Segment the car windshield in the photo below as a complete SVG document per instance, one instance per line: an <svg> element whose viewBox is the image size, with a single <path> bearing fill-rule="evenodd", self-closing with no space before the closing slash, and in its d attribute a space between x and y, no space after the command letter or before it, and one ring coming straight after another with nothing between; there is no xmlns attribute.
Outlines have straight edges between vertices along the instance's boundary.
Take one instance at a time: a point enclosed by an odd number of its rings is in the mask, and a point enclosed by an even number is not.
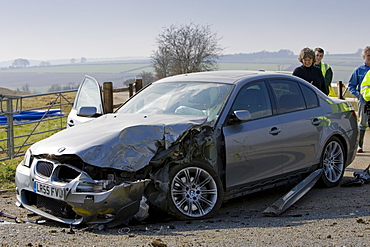
<svg viewBox="0 0 370 247"><path fill-rule="evenodd" d="M197 82L170 82L168 83L155 83L149 86L122 106L116 113L147 114L163 114L196 115L208 116L207 121L212 121L216 119L226 100L232 85L219 83Z"/></svg>

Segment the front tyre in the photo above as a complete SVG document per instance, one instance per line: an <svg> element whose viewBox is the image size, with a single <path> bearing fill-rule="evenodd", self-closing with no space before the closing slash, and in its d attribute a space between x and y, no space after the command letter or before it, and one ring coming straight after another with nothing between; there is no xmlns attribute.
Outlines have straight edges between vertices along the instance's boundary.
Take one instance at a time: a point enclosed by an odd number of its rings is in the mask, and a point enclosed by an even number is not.
<svg viewBox="0 0 370 247"><path fill-rule="evenodd" d="M321 160L321 166L323 169L323 173L320 181L322 186L329 187L334 187L338 185L342 178L344 173L345 167L345 160L344 149L342 144L338 138L332 136L325 145Z"/></svg>
<svg viewBox="0 0 370 247"><path fill-rule="evenodd" d="M182 165L176 165L170 168L169 175L169 188L168 199L170 212L177 218L182 220L203 219L212 216L221 206L223 199L223 190L221 181L216 172L208 165L201 163L193 163L184 166Z"/></svg>

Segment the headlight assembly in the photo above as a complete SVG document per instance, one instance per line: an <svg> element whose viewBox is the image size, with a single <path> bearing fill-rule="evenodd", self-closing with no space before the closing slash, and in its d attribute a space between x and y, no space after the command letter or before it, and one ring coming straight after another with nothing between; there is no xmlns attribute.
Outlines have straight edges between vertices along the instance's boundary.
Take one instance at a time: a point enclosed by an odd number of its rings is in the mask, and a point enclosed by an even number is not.
<svg viewBox="0 0 370 247"><path fill-rule="evenodd" d="M24 166L29 167L31 166L33 159L32 153L30 149L28 149L25 154L24 159L23 159L21 164Z"/></svg>

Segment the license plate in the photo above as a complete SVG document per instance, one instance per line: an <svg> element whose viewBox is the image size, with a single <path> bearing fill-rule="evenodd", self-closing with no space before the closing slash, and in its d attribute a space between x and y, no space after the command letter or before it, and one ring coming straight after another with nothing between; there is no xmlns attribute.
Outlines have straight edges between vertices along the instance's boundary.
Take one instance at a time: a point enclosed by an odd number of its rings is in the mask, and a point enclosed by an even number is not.
<svg viewBox="0 0 370 247"><path fill-rule="evenodd" d="M34 192L38 194L39 194L56 199L61 200L63 200L65 197L65 190L62 188L50 185L37 182L34 182Z"/></svg>

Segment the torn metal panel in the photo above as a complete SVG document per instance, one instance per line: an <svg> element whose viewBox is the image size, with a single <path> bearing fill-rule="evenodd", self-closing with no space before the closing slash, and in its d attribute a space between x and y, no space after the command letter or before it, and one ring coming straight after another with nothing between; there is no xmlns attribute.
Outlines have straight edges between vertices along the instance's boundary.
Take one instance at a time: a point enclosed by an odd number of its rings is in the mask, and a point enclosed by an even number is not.
<svg viewBox="0 0 370 247"><path fill-rule="evenodd" d="M166 199L168 191L169 185L169 166L175 164L165 164L162 168L156 171L155 173L151 174L151 178L153 182L147 188L145 193L147 198L150 203L156 207L162 210L166 210L167 208L167 203L168 203Z"/></svg>
<svg viewBox="0 0 370 247"><path fill-rule="evenodd" d="M118 115L111 114L102 117L82 125L58 133L46 139L35 144L31 149L34 155L43 154L53 154L57 156L65 154L74 154L78 156L87 163L99 167L113 168L128 171L136 171L146 166L156 153L159 147L163 147L167 149L185 133L194 126L198 126L202 124L206 121L206 117L202 116L192 116L193 118L189 120L189 116L165 115Z"/></svg>
<svg viewBox="0 0 370 247"><path fill-rule="evenodd" d="M203 126L200 128L192 128L183 139L170 149L158 153L150 163L157 164L163 162L164 159L170 157L164 166L153 170L150 175L153 182L151 185L155 187L146 190L146 195L151 204L160 209L166 210L168 201L166 199L168 193L169 183L169 178L168 176L170 167L173 166L189 163L195 160L204 162L209 164L217 170L217 156L219 155L217 151L217 139L219 136L219 132L215 132L210 126Z"/></svg>
<svg viewBox="0 0 370 247"><path fill-rule="evenodd" d="M264 216L277 216L284 212L287 209L302 197L313 187L320 177L322 175L323 169L318 169L313 172L306 178L297 185L285 195L277 201L272 205L263 211Z"/></svg>

